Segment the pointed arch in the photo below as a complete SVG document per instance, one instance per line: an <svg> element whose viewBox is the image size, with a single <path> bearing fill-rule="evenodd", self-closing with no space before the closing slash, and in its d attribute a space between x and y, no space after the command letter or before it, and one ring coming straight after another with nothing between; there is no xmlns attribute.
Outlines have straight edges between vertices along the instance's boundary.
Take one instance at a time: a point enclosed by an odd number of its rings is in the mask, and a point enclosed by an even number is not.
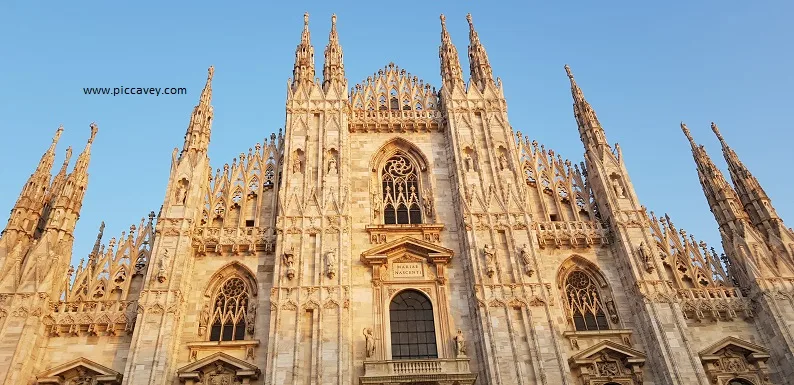
<svg viewBox="0 0 794 385"><path fill-rule="evenodd" d="M607 281L599 269L591 262L578 255L572 255L560 266L557 278L557 283L563 302L569 323L576 331L603 330L610 329L610 319L614 324L619 320Z"/></svg>
<svg viewBox="0 0 794 385"><path fill-rule="evenodd" d="M398 152L402 153L411 159L419 168L423 172L427 171L429 164L427 158L422 151L411 142L401 137L395 137L385 142L379 149L370 161L370 168L373 172L377 172L384 162L390 158Z"/></svg>
<svg viewBox="0 0 794 385"><path fill-rule="evenodd" d="M232 261L222 267L211 276L204 293L205 298L210 298L220 287L227 279L233 276L237 276L243 280L248 286L253 297L257 296L258 288L256 283L255 274L246 266L237 261Z"/></svg>

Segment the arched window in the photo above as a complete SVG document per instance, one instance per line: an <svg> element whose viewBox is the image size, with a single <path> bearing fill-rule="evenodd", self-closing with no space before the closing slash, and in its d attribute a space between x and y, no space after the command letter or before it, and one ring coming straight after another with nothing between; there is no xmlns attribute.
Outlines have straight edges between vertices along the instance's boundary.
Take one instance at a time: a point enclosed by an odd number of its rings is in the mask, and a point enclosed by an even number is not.
<svg viewBox="0 0 794 385"><path fill-rule="evenodd" d="M221 341L244 340L246 329L246 313L248 308L249 294L248 288L244 281L237 277L232 277L225 282L220 288L215 298L212 313L210 339L212 341Z"/></svg>
<svg viewBox="0 0 794 385"><path fill-rule="evenodd" d="M432 305L429 299L423 294L414 290L406 290L399 293L392 299L389 310L390 317L391 339L392 359L421 359L438 358Z"/></svg>
<svg viewBox="0 0 794 385"><path fill-rule="evenodd" d="M575 328L577 331L600 330L605 330L609 329L608 321L596 283L587 273L581 270L575 270L569 274L566 279L564 289L568 310Z"/></svg>
<svg viewBox="0 0 794 385"><path fill-rule="evenodd" d="M408 157L398 153L388 160L382 170L382 184L384 215L384 224L418 224L422 222L419 191L419 179L415 167Z"/></svg>

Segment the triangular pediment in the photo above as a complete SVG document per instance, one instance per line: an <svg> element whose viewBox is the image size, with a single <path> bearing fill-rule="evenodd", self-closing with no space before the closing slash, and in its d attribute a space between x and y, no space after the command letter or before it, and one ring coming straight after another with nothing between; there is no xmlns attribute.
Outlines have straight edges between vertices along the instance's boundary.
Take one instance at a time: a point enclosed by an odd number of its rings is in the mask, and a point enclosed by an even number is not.
<svg viewBox="0 0 794 385"><path fill-rule="evenodd" d="M362 253L361 257L363 262L374 260L378 260L394 258L399 258L407 254L422 257L428 260L439 258L450 259L454 254L453 250L409 236L406 236L395 240L372 248Z"/></svg>
<svg viewBox="0 0 794 385"><path fill-rule="evenodd" d="M100 378L108 384L121 384L122 374L107 367L82 357L57 366L37 375L37 384L54 383L49 380L86 376L90 376L96 379Z"/></svg>
<svg viewBox="0 0 794 385"><path fill-rule="evenodd" d="M583 364L598 360L605 353L613 357L619 357L628 362L642 364L645 362L646 356L641 352L632 348L607 340L605 340L597 344L582 351L570 358L570 361L577 364Z"/></svg>
<svg viewBox="0 0 794 385"><path fill-rule="evenodd" d="M718 355L727 348L735 352L742 352L746 355L750 355L752 354L758 357L768 357L768 353L765 348L760 346L738 338L737 337L729 336L711 345L700 352L699 355L703 358Z"/></svg>
<svg viewBox="0 0 794 385"><path fill-rule="evenodd" d="M213 354L181 368L176 372L180 375L195 372L201 371L208 368L215 368L219 367L235 372L254 372L258 375L260 371L258 367L249 363L231 356L222 352L218 352Z"/></svg>

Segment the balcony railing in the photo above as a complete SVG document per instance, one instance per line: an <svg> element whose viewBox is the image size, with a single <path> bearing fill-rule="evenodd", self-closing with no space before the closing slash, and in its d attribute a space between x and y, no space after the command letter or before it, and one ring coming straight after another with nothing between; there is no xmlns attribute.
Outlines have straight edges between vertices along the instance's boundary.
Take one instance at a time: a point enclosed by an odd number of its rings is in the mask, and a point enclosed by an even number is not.
<svg viewBox="0 0 794 385"><path fill-rule="evenodd" d="M429 381L450 380L457 381L462 385L473 384L477 376L470 371L468 358L463 357L454 359L393 360L379 361L364 361L365 375L360 378L360 384L378 384L409 383L417 381Z"/></svg>

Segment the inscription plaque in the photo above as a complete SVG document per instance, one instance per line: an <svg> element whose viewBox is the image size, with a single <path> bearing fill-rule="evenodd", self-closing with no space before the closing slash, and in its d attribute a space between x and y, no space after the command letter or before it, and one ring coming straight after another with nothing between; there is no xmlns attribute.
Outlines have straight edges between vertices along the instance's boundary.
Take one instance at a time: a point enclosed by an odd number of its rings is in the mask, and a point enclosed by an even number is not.
<svg viewBox="0 0 794 385"><path fill-rule="evenodd" d="M397 263L393 263L393 276L396 278L404 278L423 277L423 267L421 262L401 262Z"/></svg>

